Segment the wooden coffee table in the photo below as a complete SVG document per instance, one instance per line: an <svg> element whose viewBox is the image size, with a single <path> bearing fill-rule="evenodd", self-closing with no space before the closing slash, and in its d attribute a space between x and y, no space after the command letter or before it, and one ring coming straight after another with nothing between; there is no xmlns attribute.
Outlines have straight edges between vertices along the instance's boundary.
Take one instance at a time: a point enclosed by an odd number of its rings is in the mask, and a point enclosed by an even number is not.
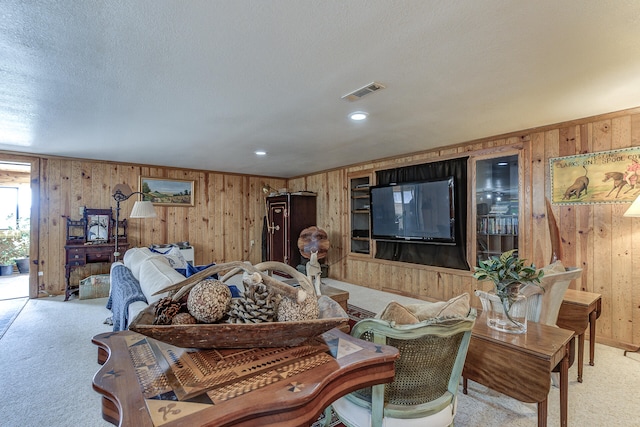
<svg viewBox="0 0 640 427"><path fill-rule="evenodd" d="M204 350L183 349L166 344L130 331L98 334L92 340L99 347L98 360L104 364L93 378L93 388L102 395L103 418L113 424L127 426L272 426L294 426L309 425L318 418L322 411L336 399L359 388L392 381L394 374L394 362L400 356L397 349L356 339L334 328L300 346L294 347Z"/></svg>
<svg viewBox="0 0 640 427"><path fill-rule="evenodd" d="M338 303L342 307L345 312L347 311L347 305L349 296L349 292L344 290L332 287L323 283L321 285L321 294L329 297Z"/></svg>

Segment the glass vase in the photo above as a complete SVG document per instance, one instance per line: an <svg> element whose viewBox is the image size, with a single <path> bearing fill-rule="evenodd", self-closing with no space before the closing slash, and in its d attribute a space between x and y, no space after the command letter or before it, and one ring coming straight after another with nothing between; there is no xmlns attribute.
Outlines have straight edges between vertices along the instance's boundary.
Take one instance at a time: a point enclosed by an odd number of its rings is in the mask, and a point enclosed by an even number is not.
<svg viewBox="0 0 640 427"><path fill-rule="evenodd" d="M481 299L483 313L486 313L486 318L487 326L493 329L503 332L519 334L526 333L527 329L527 314L528 306L526 296L518 292L511 297L513 301L509 306L508 302L504 303L499 296L493 292L475 291L476 295Z"/></svg>

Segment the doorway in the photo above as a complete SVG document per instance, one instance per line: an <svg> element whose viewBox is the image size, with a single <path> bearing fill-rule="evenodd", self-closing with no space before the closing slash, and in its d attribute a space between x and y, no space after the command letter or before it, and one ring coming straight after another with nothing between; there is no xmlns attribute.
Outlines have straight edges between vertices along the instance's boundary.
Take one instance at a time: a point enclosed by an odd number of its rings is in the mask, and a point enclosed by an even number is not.
<svg viewBox="0 0 640 427"><path fill-rule="evenodd" d="M36 228L38 223L32 224L32 185L32 163L14 160L4 154L0 159L0 204L2 208L0 214L0 254L2 258L2 264L10 267L3 268L5 274L0 275L0 300L30 297L30 258L31 234L35 224ZM17 258L20 265L20 270L15 262Z"/></svg>

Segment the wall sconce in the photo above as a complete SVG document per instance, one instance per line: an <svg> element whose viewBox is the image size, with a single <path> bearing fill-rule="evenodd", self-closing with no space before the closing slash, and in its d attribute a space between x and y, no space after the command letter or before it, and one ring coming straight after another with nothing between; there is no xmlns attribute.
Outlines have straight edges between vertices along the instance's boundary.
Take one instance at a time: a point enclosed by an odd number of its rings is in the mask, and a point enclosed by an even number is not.
<svg viewBox="0 0 640 427"><path fill-rule="evenodd" d="M132 196L136 194L142 195L142 192L133 192L129 186L125 184L117 184L114 188L113 197L116 202L116 215L115 238L114 260L117 261L120 254L118 246L119 240L118 231L120 222L120 203L127 200ZM157 215L154 207L151 201L136 201L132 209L130 217L133 218L152 218L157 217Z"/></svg>
<svg viewBox="0 0 640 427"><path fill-rule="evenodd" d="M625 217L640 217L640 195L631 205L623 215Z"/></svg>

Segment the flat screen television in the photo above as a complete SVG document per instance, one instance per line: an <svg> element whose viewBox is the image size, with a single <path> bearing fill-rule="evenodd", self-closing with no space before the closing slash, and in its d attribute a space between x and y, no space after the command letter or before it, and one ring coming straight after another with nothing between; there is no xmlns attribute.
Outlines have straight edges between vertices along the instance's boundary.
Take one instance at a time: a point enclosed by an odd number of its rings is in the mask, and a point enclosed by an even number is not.
<svg viewBox="0 0 640 427"><path fill-rule="evenodd" d="M371 230L373 239L388 241L401 241L417 243L456 245L455 232L454 184L453 176L434 180L415 182L374 186L370 188L371 210Z"/></svg>

